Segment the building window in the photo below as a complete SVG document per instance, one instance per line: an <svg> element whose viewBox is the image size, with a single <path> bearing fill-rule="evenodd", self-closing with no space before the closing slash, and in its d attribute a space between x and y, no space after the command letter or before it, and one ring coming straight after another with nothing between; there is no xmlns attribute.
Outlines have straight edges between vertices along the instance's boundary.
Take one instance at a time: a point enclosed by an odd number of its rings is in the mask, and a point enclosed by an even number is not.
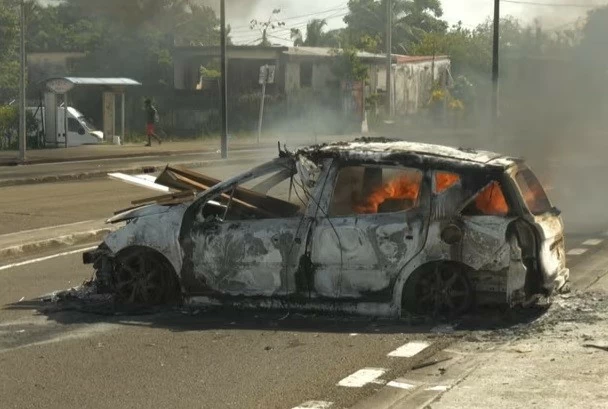
<svg viewBox="0 0 608 409"><path fill-rule="evenodd" d="M311 62L304 62L300 64L300 87L311 87L312 85L313 71L313 63Z"/></svg>

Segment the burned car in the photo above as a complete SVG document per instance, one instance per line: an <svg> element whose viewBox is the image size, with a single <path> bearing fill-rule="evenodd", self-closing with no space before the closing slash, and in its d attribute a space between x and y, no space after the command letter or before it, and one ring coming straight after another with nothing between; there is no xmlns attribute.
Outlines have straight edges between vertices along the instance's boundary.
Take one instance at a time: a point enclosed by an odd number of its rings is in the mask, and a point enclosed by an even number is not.
<svg viewBox="0 0 608 409"><path fill-rule="evenodd" d="M97 250L84 254L84 262L96 266L95 287L101 292L110 292L123 302L153 304L180 302L196 304L340 311L381 316L398 316L405 312L459 314L477 304L498 303L514 306L540 294L549 295L563 288L570 277L566 265L563 225L559 211L552 206L540 182L523 160L488 152L392 140L367 138L349 142L310 147L293 152L281 151L278 158L223 182L185 169L168 167L153 183L173 190L169 194L133 203L138 206L116 215L108 222L127 224L109 235Z"/></svg>

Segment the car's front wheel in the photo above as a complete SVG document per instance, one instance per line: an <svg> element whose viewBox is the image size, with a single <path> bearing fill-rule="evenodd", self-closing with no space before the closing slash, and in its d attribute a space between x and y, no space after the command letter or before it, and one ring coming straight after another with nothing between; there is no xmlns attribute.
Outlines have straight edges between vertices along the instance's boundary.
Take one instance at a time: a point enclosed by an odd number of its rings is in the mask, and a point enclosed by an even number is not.
<svg viewBox="0 0 608 409"><path fill-rule="evenodd" d="M144 305L158 305L174 303L179 299L180 294L178 281L172 267L166 258L154 250L141 247L133 247L119 253L115 260L114 277L115 294L118 302L129 304Z"/></svg>

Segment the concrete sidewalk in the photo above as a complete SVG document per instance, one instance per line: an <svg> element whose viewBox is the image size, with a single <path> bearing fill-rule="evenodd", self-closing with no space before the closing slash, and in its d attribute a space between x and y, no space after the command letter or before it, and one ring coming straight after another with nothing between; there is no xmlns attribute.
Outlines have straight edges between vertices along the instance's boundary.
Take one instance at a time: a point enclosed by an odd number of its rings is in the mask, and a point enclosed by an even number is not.
<svg viewBox="0 0 608 409"><path fill-rule="evenodd" d="M0 166L13 166L26 164L42 164L66 162L99 160L110 159L161 156L168 156L181 154L204 153L219 153L220 147L220 138L211 138L185 141L174 141L166 142L161 145L155 144L151 147L147 147L142 144L108 145L89 145L67 148L28 150L25 163L19 162L18 151L0 151ZM247 138L229 139L228 151L237 151L246 149L267 148L277 147L278 141L292 148L298 146L344 139L352 139L352 135L335 135L314 137L315 136L292 136L284 138L264 137L258 145L256 138Z"/></svg>
<svg viewBox="0 0 608 409"><path fill-rule="evenodd" d="M17 232L8 234L0 235L0 260L4 260L46 251L83 244L94 243L100 242L108 233L119 228L121 224L113 225L106 224L104 220L93 220L64 225Z"/></svg>

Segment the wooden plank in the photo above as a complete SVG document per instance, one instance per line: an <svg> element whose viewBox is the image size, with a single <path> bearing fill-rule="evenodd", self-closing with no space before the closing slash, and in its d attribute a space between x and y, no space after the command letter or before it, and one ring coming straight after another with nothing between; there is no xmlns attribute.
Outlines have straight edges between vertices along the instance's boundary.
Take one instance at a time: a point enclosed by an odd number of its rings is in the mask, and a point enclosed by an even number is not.
<svg viewBox="0 0 608 409"><path fill-rule="evenodd" d="M243 201L233 196L232 201L239 205L249 209L266 217L271 217L269 218L277 217L277 215L260 208L249 203ZM190 184L193 186L200 186L204 190L203 185L188 178L184 176L176 174L176 178L180 181L184 183ZM230 195L224 193L220 196L225 199L230 200Z"/></svg>
<svg viewBox="0 0 608 409"><path fill-rule="evenodd" d="M178 192L170 194L157 196L144 199L135 200L131 202L134 205L139 205L154 202L168 200L183 198L190 198L190 197L194 198L196 192L192 191L184 191L182 192Z"/></svg>
<svg viewBox="0 0 608 409"><path fill-rule="evenodd" d="M275 216L290 216L301 208L297 205L263 194L254 191L243 187L238 187L234 195L235 198L248 203L258 208L262 208L266 209ZM181 175L192 181L198 182L201 186L215 186L219 181L204 175L176 166L169 166L166 170L173 172L174 176Z"/></svg>

